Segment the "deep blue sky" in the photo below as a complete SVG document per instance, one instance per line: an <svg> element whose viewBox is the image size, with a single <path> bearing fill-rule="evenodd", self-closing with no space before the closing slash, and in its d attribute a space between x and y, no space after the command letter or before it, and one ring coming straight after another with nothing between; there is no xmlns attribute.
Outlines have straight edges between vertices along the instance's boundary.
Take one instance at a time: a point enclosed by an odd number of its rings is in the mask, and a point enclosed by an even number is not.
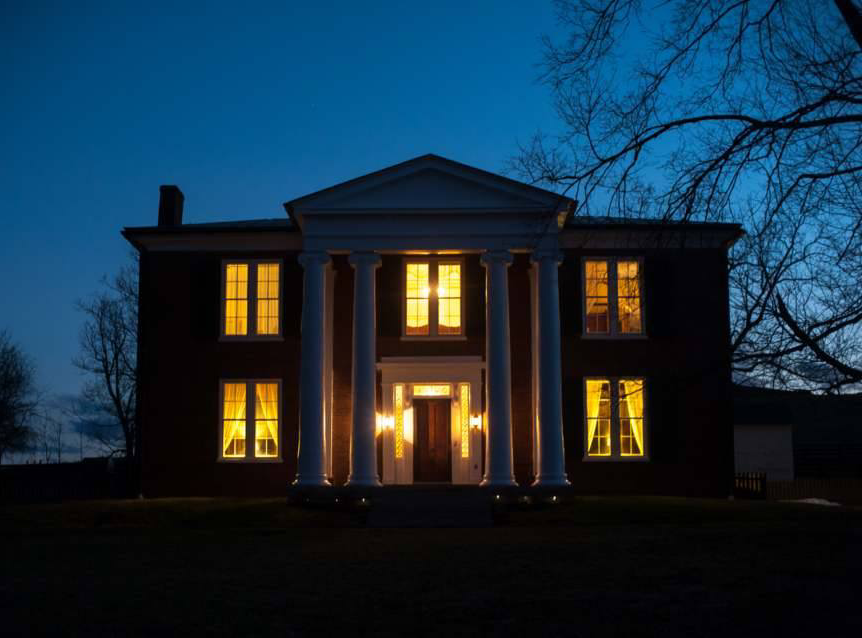
<svg viewBox="0 0 862 638"><path fill-rule="evenodd" d="M174 3L70 3L62 5L12 1L0 7L0 229L0 269L4 286L0 324L36 360L40 386L52 393L76 392L82 377L71 365L82 317L74 309L74 301L97 289L100 278L117 270L130 250L118 233L123 226L155 224L159 184L177 183L186 195L185 221L193 222L283 216L281 202L430 151L492 171L500 171L519 140L526 141L537 128L552 128L555 120L547 89L535 82L541 54L540 36L557 30L551 1L275 3L266 10L256 3L204 4L177 12Z"/></svg>

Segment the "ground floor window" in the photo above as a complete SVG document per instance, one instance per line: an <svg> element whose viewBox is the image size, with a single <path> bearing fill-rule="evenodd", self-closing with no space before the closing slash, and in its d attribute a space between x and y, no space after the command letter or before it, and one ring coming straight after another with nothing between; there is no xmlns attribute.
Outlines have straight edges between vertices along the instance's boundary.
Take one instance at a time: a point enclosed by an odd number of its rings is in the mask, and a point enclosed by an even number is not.
<svg viewBox="0 0 862 638"><path fill-rule="evenodd" d="M591 378L585 380L585 456L589 458L646 458L646 445L644 405L645 383L644 378Z"/></svg>
<svg viewBox="0 0 862 638"><path fill-rule="evenodd" d="M221 382L220 458L224 460L254 460L279 459L280 421L280 382L276 380L233 380ZM253 410L246 409L248 405L253 403ZM246 444L250 440L254 441L253 447Z"/></svg>

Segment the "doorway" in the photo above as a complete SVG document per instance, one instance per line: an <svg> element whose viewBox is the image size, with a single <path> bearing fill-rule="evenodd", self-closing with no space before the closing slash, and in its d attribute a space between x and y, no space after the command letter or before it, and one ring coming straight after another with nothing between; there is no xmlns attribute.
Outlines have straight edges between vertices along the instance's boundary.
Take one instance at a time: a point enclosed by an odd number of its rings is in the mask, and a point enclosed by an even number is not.
<svg viewBox="0 0 862 638"><path fill-rule="evenodd" d="M414 482L451 482L451 455L450 446L451 408L449 399L417 399L413 401L416 425L416 439L414 449Z"/></svg>

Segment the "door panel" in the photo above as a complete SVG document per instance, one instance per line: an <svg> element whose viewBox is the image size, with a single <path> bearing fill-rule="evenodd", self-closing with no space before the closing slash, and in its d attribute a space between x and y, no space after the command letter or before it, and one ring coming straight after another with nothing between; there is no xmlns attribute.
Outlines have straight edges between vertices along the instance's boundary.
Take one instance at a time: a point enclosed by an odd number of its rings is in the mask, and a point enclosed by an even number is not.
<svg viewBox="0 0 862 638"><path fill-rule="evenodd" d="M450 433L451 408L449 399L414 399L413 405L416 422L416 440L414 448L414 482L447 482L451 480Z"/></svg>

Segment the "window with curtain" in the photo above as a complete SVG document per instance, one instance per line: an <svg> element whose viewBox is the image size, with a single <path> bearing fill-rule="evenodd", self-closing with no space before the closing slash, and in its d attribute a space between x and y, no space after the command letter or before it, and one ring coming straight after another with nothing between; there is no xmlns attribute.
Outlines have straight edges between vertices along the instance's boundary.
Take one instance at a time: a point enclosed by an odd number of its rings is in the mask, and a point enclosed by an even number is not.
<svg viewBox="0 0 862 638"><path fill-rule="evenodd" d="M404 336L458 336L463 334L462 264L438 259L430 259L426 261L406 261L405 266L404 317Z"/></svg>
<svg viewBox="0 0 862 638"><path fill-rule="evenodd" d="M229 460L279 459L279 415L280 383L276 381L231 381L222 383L222 449L221 458ZM246 445L246 441L253 435L254 439L254 446ZM253 411L246 408L249 401L253 401Z"/></svg>
<svg viewBox="0 0 862 638"><path fill-rule="evenodd" d="M642 283L641 262L637 259L585 259L584 264L584 333L590 335L594 334L614 336L643 334L642 301Z"/></svg>
<svg viewBox="0 0 862 638"><path fill-rule="evenodd" d="M278 383L255 383L255 457L262 458L272 458L278 456Z"/></svg>
<svg viewBox="0 0 862 638"><path fill-rule="evenodd" d="M223 443L222 454L224 458L244 458L246 453L246 383L225 383L223 384L222 439Z"/></svg>
<svg viewBox="0 0 862 638"><path fill-rule="evenodd" d="M249 262L225 262L223 273L224 286L223 293L223 336L230 337L280 336L280 262L247 261Z"/></svg>
<svg viewBox="0 0 862 638"><path fill-rule="evenodd" d="M641 378L609 378L607 379L586 379L585 384L585 399L586 457L596 457L629 458L646 456L644 401L645 381Z"/></svg>

